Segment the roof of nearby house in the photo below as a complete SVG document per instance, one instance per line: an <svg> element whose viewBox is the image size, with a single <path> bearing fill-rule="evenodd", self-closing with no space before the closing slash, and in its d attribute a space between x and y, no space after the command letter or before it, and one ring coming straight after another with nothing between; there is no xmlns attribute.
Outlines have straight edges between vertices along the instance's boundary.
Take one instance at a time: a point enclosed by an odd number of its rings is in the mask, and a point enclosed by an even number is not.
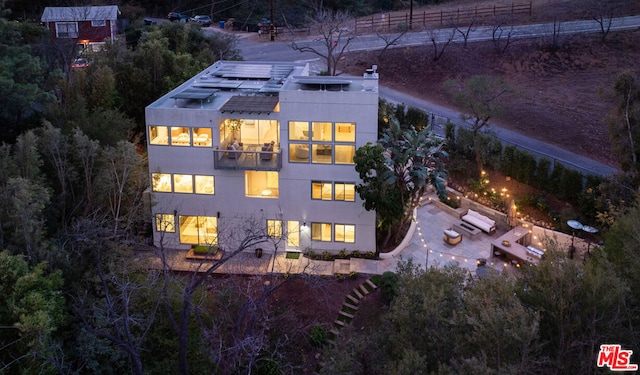
<svg viewBox="0 0 640 375"><path fill-rule="evenodd" d="M42 22L75 21L86 21L109 20L117 19L119 11L118 7L115 5L110 6L95 6L73 7L46 7L43 12L41 19Z"/></svg>

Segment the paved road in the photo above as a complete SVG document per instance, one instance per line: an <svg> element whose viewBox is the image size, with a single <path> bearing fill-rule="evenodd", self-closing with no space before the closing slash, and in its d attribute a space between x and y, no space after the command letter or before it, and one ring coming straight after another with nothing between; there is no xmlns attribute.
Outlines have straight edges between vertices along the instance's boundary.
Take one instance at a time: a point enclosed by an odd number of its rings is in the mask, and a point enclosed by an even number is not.
<svg viewBox="0 0 640 375"><path fill-rule="evenodd" d="M536 153L549 159L558 161L587 173L602 175L610 175L616 173L617 169L552 145L497 126L491 126L492 130L501 141ZM318 71L323 70L324 62L313 53L301 53L292 49L289 42L257 42L244 38L239 40L238 45L244 59L262 61L308 61ZM386 87L380 86L380 96L395 103L402 103L425 110L438 118L448 119L457 124L464 125L460 112L419 99ZM555 26L551 23L514 26L507 31L512 34L511 38L533 38L552 34ZM561 23L559 29L561 34L597 33L601 31L600 26L594 19ZM385 44L378 35L362 35L354 38L348 46L347 51L374 50L384 48ZM404 34L392 48L423 45L429 43L429 31ZM612 19L611 31L626 30L640 28L640 15ZM492 40L492 27L478 27L469 34L468 42ZM453 33L453 29L440 29L433 32L439 39L446 38ZM296 42L300 45L318 45L318 40L310 39ZM434 130L442 136L442 124L438 123ZM462 42L462 36L458 34L454 36L454 42Z"/></svg>

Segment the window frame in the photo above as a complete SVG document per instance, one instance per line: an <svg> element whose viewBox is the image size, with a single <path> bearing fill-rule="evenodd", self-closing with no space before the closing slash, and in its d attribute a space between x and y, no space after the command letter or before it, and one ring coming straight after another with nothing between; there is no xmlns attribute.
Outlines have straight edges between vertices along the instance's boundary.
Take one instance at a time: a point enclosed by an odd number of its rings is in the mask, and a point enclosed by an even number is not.
<svg viewBox="0 0 640 375"><path fill-rule="evenodd" d="M175 217L173 214L159 213L155 213L156 228L156 232L175 233ZM161 227L164 223L164 229Z"/></svg>
<svg viewBox="0 0 640 375"><path fill-rule="evenodd" d="M355 243L356 241L356 228L355 224L334 223L333 227L334 235L334 242L345 243ZM347 227L350 227L353 231L353 240L351 241L347 241L346 232ZM342 240L338 240L339 227L341 227Z"/></svg>
<svg viewBox="0 0 640 375"><path fill-rule="evenodd" d="M311 240L319 242L332 242L333 237L333 227L332 223L320 222L311 222ZM314 227L316 227L319 226L319 232L320 230L319 238L316 236L314 236ZM328 229L329 233L323 233Z"/></svg>

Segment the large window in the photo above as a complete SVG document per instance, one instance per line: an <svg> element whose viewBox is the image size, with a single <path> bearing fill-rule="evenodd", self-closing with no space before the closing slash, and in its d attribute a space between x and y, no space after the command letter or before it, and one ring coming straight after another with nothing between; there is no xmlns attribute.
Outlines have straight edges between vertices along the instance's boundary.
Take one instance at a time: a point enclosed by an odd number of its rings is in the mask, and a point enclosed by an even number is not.
<svg viewBox="0 0 640 375"><path fill-rule="evenodd" d="M278 238L282 237L282 220L267 220L267 235L272 238Z"/></svg>
<svg viewBox="0 0 640 375"><path fill-rule="evenodd" d="M336 242L355 243L355 225L345 224L335 224L334 227L335 232L335 236L334 241Z"/></svg>
<svg viewBox="0 0 640 375"><path fill-rule="evenodd" d="M300 246L300 226L299 221L287 221L287 245L289 246L296 247Z"/></svg>
<svg viewBox="0 0 640 375"><path fill-rule="evenodd" d="M276 147L279 147L279 136L280 130L279 125L279 121L275 120L255 119L223 119L219 121L220 138L220 142L224 144L232 143L235 141L248 145L260 145L273 142Z"/></svg>
<svg viewBox="0 0 640 375"><path fill-rule="evenodd" d="M195 128L191 129L186 127L151 126L149 127L149 144L154 145L169 145L169 134L171 134L171 145L180 146L190 146L192 142L194 147L212 147L212 132L211 128Z"/></svg>
<svg viewBox="0 0 640 375"><path fill-rule="evenodd" d="M155 214L156 226L156 231L161 232L175 232L175 216L172 214Z"/></svg>
<svg viewBox="0 0 640 375"><path fill-rule="evenodd" d="M199 216L179 216L180 238L180 242L185 244L208 245L217 244L218 240L217 227L217 217Z"/></svg>
<svg viewBox="0 0 640 375"><path fill-rule="evenodd" d="M196 194L214 194L215 191L214 176L210 176L183 174L152 173L152 191L157 192L193 193L194 193L194 185ZM194 183L194 177L195 179L195 186Z"/></svg>
<svg viewBox="0 0 640 375"><path fill-rule="evenodd" d="M212 147L212 133L211 128L193 128L193 145L197 147Z"/></svg>
<svg viewBox="0 0 640 375"><path fill-rule="evenodd" d="M311 223L311 239L315 241L329 242L332 241L332 223Z"/></svg>
<svg viewBox="0 0 640 375"><path fill-rule="evenodd" d="M56 34L57 38L78 38L78 26L76 22L56 22Z"/></svg>
<svg viewBox="0 0 640 375"><path fill-rule="evenodd" d="M296 163L337 164L354 164L353 158L355 153L355 123L310 122L296 121L291 121L289 124L289 162Z"/></svg>
<svg viewBox="0 0 640 375"><path fill-rule="evenodd" d="M264 171L245 171L245 195L248 197L271 198L278 198L278 172Z"/></svg>

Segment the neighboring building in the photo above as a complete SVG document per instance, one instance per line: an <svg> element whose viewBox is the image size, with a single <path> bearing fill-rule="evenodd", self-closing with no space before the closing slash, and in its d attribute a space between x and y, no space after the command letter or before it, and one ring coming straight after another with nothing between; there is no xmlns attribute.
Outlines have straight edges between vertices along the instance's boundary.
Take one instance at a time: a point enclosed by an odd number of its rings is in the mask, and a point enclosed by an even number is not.
<svg viewBox="0 0 640 375"><path fill-rule="evenodd" d="M355 150L369 142L377 142L378 76L374 69L368 70L363 77L339 77L309 76L309 66L303 63L219 61L150 105L146 109L148 157L152 194L155 244L187 250L191 245L217 243L219 228L224 231L224 221L245 217L257 218L271 236L283 234L282 250L347 251L375 251L376 214L365 210L354 188L360 182L353 160Z"/></svg>
<svg viewBox="0 0 640 375"><path fill-rule="evenodd" d="M107 39L115 40L117 31L117 17L119 13L118 7L114 5L112 6L91 6L69 7L46 7L41 17L41 21L51 32L52 36L56 39L69 40L98 51Z"/></svg>

